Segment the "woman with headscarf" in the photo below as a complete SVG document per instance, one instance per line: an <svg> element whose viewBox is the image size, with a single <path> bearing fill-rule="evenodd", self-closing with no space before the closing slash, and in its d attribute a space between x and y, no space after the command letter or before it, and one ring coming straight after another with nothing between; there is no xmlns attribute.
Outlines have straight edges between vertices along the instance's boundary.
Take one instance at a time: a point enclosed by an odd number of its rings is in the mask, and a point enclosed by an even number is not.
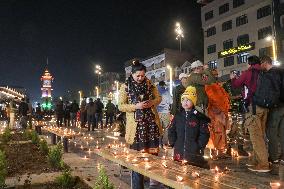
<svg viewBox="0 0 284 189"><path fill-rule="evenodd" d="M159 138L162 133L162 129L160 125L160 120L156 108L161 102L161 97L159 94L158 90L145 75L146 71L146 67L138 61L134 61L132 66L132 70L131 74L126 81L126 83L122 85L120 89L119 104L119 110L126 113L126 131L125 138L127 143L130 144L130 148L139 151L143 151L154 155L158 155L159 143ZM131 178L131 187L134 189L144 189L144 179L143 175L133 171ZM151 185L151 179L150 181L150 187Z"/></svg>

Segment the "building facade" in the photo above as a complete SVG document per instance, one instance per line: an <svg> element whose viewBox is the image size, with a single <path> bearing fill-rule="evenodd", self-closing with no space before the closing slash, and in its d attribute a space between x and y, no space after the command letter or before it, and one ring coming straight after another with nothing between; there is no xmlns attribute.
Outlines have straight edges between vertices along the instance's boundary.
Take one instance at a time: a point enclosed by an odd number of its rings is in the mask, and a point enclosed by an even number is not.
<svg viewBox="0 0 284 189"><path fill-rule="evenodd" d="M193 55L187 52L180 52L176 50L168 49L164 49L163 51L157 54L147 58L143 59L141 59L141 63L145 65L147 70L146 74L147 78L151 80L152 82L156 84L161 81L164 81L169 82L170 78L170 69L167 68L167 66L170 66L172 70L172 79L173 81L177 79L178 79L178 75L184 70L180 67L187 61L188 61L192 62L194 58ZM131 72L131 64L132 60L125 62L125 73L127 79L130 76Z"/></svg>
<svg viewBox="0 0 284 189"><path fill-rule="evenodd" d="M283 4L283 0L214 0L199 0L198 2L203 4L201 12L202 26L204 33L204 62L208 64L210 68L218 70L220 76L228 75L233 70L241 71L247 69L247 58L251 55L256 55L260 56L267 55L274 58L280 57L281 51L283 52L283 44L278 38L279 29L281 29L280 22L280 15L274 14L277 12L275 6L276 1L280 4ZM274 46L273 44L277 38L277 41ZM275 27L278 23L279 27Z"/></svg>
<svg viewBox="0 0 284 189"><path fill-rule="evenodd" d="M17 90L17 88L15 88L7 86L0 86L0 101L10 100L16 98L17 98L19 102L21 99L26 97L25 92L22 91L27 91L23 88L19 88L22 90Z"/></svg>
<svg viewBox="0 0 284 189"><path fill-rule="evenodd" d="M116 90L116 82L120 82L123 81L123 74L115 72L106 72L101 75L99 85L99 93L101 97L108 99L114 99L114 94ZM94 91L94 95L97 96L96 91Z"/></svg>

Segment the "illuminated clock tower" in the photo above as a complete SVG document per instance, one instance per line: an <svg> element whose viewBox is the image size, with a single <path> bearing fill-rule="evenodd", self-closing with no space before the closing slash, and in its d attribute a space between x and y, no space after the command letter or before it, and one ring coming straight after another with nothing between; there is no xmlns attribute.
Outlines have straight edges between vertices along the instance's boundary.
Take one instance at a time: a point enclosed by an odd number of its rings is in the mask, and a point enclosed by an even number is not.
<svg viewBox="0 0 284 189"><path fill-rule="evenodd" d="M52 76L48 70L47 68L41 78L42 84L41 90L42 92L42 109L45 110L50 110L52 106L52 102L51 104L52 99L52 95L51 93L53 89L51 83L52 83L54 78Z"/></svg>

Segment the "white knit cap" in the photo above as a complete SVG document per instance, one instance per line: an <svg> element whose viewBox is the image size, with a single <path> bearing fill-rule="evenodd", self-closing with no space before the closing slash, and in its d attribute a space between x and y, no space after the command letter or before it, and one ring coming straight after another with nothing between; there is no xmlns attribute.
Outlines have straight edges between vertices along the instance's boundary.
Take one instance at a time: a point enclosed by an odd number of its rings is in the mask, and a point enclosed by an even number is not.
<svg viewBox="0 0 284 189"><path fill-rule="evenodd" d="M183 78L187 78L188 76L188 75L184 73L180 73L182 74L179 74L179 80L181 80Z"/></svg>

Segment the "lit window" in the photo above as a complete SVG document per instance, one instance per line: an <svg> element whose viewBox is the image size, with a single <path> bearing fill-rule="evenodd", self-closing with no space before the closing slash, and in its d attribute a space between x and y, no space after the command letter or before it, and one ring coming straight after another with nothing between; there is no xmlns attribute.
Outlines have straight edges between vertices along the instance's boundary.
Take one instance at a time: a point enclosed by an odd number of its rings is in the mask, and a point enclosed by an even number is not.
<svg viewBox="0 0 284 189"><path fill-rule="evenodd" d="M247 58L251 55L249 53L245 52L243 53L238 54L237 59L238 64L246 63L247 62Z"/></svg>
<svg viewBox="0 0 284 189"><path fill-rule="evenodd" d="M208 67L211 69L217 69L217 60L212 60L214 61L209 61L208 63Z"/></svg>

